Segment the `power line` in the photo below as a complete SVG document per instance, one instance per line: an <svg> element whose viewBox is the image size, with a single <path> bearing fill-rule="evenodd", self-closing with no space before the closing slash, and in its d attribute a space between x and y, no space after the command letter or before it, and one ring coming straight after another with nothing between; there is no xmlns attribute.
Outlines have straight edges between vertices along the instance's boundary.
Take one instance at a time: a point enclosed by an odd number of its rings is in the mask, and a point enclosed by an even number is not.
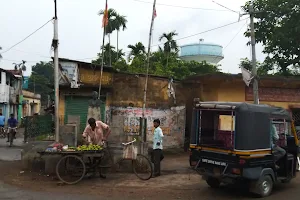
<svg viewBox="0 0 300 200"><path fill-rule="evenodd" d="M228 10L229 11L239 14L239 12L231 9L219 3L214 1L215 0L212 0L212 2Z"/></svg>
<svg viewBox="0 0 300 200"><path fill-rule="evenodd" d="M13 48L10 50L21 52L28 54L36 55L40 57L48 58L52 58L50 56L46 56L35 52L30 52L18 49Z"/></svg>
<svg viewBox="0 0 300 200"><path fill-rule="evenodd" d="M44 24L33 32L23 39L17 43L6 50L0 53L2 53L3 54L7 52L24 41L34 34L41 29L46 25L53 20L53 18L51 19Z"/></svg>
<svg viewBox="0 0 300 200"><path fill-rule="evenodd" d="M224 48L224 51L226 49L237 36L243 29L244 27L247 23L247 20L246 22L235 35Z"/></svg>
<svg viewBox="0 0 300 200"><path fill-rule="evenodd" d="M243 21L248 19L250 18L245 18L247 19L242 19L242 20L235 22L234 22L227 24L211 29L201 32L195 34L180 38L174 40L176 41L192 37L202 34L213 31L219 29L235 24L240 22L241 21ZM152 45L154 46L158 46L163 44L165 43L160 43L162 44Z"/></svg>
<svg viewBox="0 0 300 200"><path fill-rule="evenodd" d="M242 20L230 23L214 28L204 31L194 34L180 38L176 39L173 39L176 41L181 40L192 37L202 34L210 32L216 30L232 25L248 19L250 18L244 18L246 19L242 19ZM90 58L77 59L80 60L85 60L97 58L99 57L88 57ZM151 46L151 47L160 46L158 45L162 45L165 43L159 43L161 44L156 44ZM125 54L131 51L127 51L123 53L125 53Z"/></svg>
<svg viewBox="0 0 300 200"><path fill-rule="evenodd" d="M247 23L247 20L244 25L243 23L243 25L240 29L228 43L224 48L223 51L226 49L237 36L242 30ZM218 59L217 58L212 61L214 62Z"/></svg>
<svg viewBox="0 0 300 200"><path fill-rule="evenodd" d="M180 6L176 5L164 4L160 3L156 3L156 5L166 6L171 7L181 8L188 9L203 10L212 11L228 12L229 10L212 9L208 8L194 7ZM142 3L153 4L153 2L146 1L140 0L131 0L134 1Z"/></svg>

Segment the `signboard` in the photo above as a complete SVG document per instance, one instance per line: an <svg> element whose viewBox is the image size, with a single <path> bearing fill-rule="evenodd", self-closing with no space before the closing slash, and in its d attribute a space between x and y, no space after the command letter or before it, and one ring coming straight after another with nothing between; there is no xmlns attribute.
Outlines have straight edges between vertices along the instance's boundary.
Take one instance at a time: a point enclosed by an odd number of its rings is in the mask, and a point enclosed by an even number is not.
<svg viewBox="0 0 300 200"><path fill-rule="evenodd" d="M259 96L259 100L261 101L280 102L300 102L300 89L296 89L278 88L259 88L259 92L258 90ZM245 92L245 100L248 101L253 101L253 91L252 87L246 87Z"/></svg>
<svg viewBox="0 0 300 200"><path fill-rule="evenodd" d="M61 70L61 75L63 75L67 78L69 83L71 83L71 88L78 88L78 83L77 85L78 77L78 66L76 62L60 62ZM60 76L60 84L64 84L66 83L64 79Z"/></svg>
<svg viewBox="0 0 300 200"><path fill-rule="evenodd" d="M91 69L88 69L80 68L80 72L79 70L80 76L80 82L84 84L88 84L99 85L100 81L101 72L99 71L95 71ZM102 77L102 85L111 85L112 83L112 74L107 72L103 72Z"/></svg>
<svg viewBox="0 0 300 200"><path fill-rule="evenodd" d="M27 76L23 76L22 90L23 89L28 89L28 87L29 77Z"/></svg>

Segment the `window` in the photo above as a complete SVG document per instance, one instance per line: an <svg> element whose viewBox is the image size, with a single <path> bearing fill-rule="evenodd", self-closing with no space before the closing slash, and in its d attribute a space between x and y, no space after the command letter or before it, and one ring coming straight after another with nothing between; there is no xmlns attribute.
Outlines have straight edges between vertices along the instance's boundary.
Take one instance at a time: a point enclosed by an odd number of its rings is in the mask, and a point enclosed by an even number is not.
<svg viewBox="0 0 300 200"><path fill-rule="evenodd" d="M201 130L199 140L200 138L200 144L215 147L227 149L232 149L234 145L235 118L234 112L233 111L221 110L202 110L201 113L201 122L199 125L201 126Z"/></svg>

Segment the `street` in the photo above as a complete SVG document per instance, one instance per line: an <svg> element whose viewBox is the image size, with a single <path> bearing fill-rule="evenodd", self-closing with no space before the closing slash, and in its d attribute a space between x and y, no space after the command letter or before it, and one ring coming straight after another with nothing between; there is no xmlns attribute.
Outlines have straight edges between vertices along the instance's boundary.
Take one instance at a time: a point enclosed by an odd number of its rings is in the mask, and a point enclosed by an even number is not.
<svg viewBox="0 0 300 200"><path fill-rule="evenodd" d="M211 189L196 175L192 175L190 180L191 184L184 184L181 186L180 182L188 182L188 175L176 175L170 175L145 182L138 181L141 185L127 185L131 182L130 180L122 183L117 183L118 180L111 181L105 180L104 182L114 183L110 186L99 180L87 183L87 181L79 185L73 186L56 186L49 188L40 187L35 189L23 189L5 184L0 181L0 199L8 199L15 200L19 199L26 200L41 200L39 199L49 200L54 198L58 200L63 199L70 199L75 200L84 199L88 200L99 199L117 200L118 199L150 199L199 199L208 200L219 199L224 200L235 199L246 200L255 198L254 196L244 191L225 187L218 189ZM290 184L280 184L275 187L273 195L265 199L281 200L285 198L286 199L296 200L300 196L299 177ZM169 188L168 184L172 185ZM42 189L46 192L41 192ZM169 180L166 182L162 180Z"/></svg>
<svg viewBox="0 0 300 200"><path fill-rule="evenodd" d="M35 173L21 170L21 156L22 146L21 139L16 139L16 147L8 148L4 140L0 140L0 199L8 199L15 200L19 199L26 200L41 200L39 199L49 200L54 198L58 200L63 199L70 199L75 200L84 199L88 200L99 199L115 200L120 199L130 200L139 199L159 200L160 199L194 199L211 200L215 199L226 200L238 199L243 200L248 200L256 198L253 194L248 193L246 189L224 186L219 189L212 189L202 180L200 176L189 170L187 160L188 154L184 153L168 155L162 163L162 168L163 172L161 177L153 178L148 181L141 181L132 174L122 174L124 173L109 174L106 180L96 178L94 179L86 179L77 185L67 186L63 186L57 185L57 181L51 176L41 173ZM265 199L280 200L285 198L297 200L300 195L300 176L293 180L288 184L277 184L274 189L272 195Z"/></svg>

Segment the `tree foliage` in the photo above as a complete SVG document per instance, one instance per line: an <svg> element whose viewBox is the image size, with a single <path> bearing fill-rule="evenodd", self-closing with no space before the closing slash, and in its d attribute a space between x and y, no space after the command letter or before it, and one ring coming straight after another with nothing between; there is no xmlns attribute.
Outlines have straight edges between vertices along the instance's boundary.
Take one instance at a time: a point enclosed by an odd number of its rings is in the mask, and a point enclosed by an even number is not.
<svg viewBox="0 0 300 200"><path fill-rule="evenodd" d="M48 85L52 85L54 82L54 73L53 66L52 62L39 62L41 63L36 63L36 65L32 66L32 73L30 77L29 78L28 86L28 90L37 94L41 94L41 98L42 104L46 104L48 99L48 95L53 95L53 89Z"/></svg>
<svg viewBox="0 0 300 200"><path fill-rule="evenodd" d="M300 60L300 41L299 37L300 33L300 13L299 0L255 0L252 1L255 13L254 16L256 18L255 27L256 42L262 43L264 47L264 52L268 55L265 61L266 64L273 66L272 68L277 70L279 74L286 75L291 75L299 68ZM248 7L251 2L247 2L243 9L248 12ZM250 37L250 29L244 34L248 37Z"/></svg>

